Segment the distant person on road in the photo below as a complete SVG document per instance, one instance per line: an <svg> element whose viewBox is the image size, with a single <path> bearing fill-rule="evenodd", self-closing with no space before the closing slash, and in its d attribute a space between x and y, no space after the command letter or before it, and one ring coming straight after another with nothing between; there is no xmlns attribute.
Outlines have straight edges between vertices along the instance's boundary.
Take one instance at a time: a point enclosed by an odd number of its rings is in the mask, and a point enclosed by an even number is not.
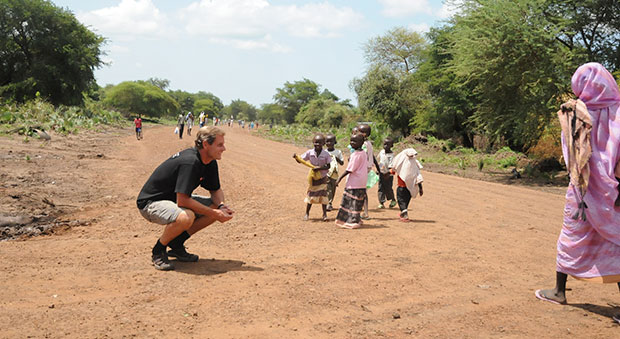
<svg viewBox="0 0 620 339"><path fill-rule="evenodd" d="M177 122L178 134L180 139L182 139L185 123L185 117L182 115L184 114L179 114Z"/></svg>
<svg viewBox="0 0 620 339"><path fill-rule="evenodd" d="M353 150L345 171L337 180L336 185L340 183L343 178L347 177L346 183L342 199L341 206L338 212L335 223L340 227L350 229L360 228L362 224L361 214L365 200L367 196L366 191L367 176L368 176L367 164L368 158L362 147L364 143L364 138L362 134L356 133L351 136L350 140L350 144Z"/></svg>
<svg viewBox="0 0 620 339"><path fill-rule="evenodd" d="M394 143L392 137L386 137L383 142L383 148L379 153L377 157L379 166L379 179L378 196L379 204L378 208L382 209L385 208L384 203L388 200L390 200L389 208L395 207L397 203L394 195L393 184L393 176L390 172L390 170L394 156L392 149Z"/></svg>
<svg viewBox="0 0 620 339"><path fill-rule="evenodd" d="M299 163L301 163L311 168L308 180L308 184L307 195L304 200L306 203L306 212L303 218L304 222L309 219L309 213L313 204L321 204L322 208L322 220L327 221L326 207L328 203L327 190L327 173L330 167L331 157L327 151L323 150L323 146L325 143L325 137L321 134L316 134L313 139L313 148L306 151L300 156L293 154L293 158Z"/></svg>
<svg viewBox="0 0 620 339"><path fill-rule="evenodd" d="M194 123L194 117L191 111L190 111L185 118L187 125L188 135L191 136L191 131L193 127Z"/></svg>
<svg viewBox="0 0 620 339"><path fill-rule="evenodd" d="M335 144L337 143L336 136L332 134L326 134L326 145L327 151L331 157L330 167L327 176L328 180L327 185L328 200L328 204L326 208L327 211L331 211L333 208L332 204L336 189L336 182L339 176L338 165L344 165L344 159L343 155L341 151L335 148Z"/></svg>
<svg viewBox="0 0 620 339"><path fill-rule="evenodd" d="M411 147L402 151L394 157L392 164L391 173L397 175L397 199L400 211L399 216L399 220L405 222L409 221L408 209L411 198L416 198L418 194L421 196L423 195L423 177L420 171L423 167L417 159L417 151Z"/></svg>
<svg viewBox="0 0 620 339"><path fill-rule="evenodd" d="M199 116L199 126L200 128L204 127L205 123L205 115L204 111L201 111L200 115Z"/></svg>
<svg viewBox="0 0 620 339"><path fill-rule="evenodd" d="M142 120L140 116L139 116L134 119L134 120L136 136L137 140L141 140L142 138Z"/></svg>
<svg viewBox="0 0 620 339"><path fill-rule="evenodd" d="M566 304L566 284L568 274L579 280L603 283L617 283L620 290L620 199L619 195L620 167L620 92L613 76L599 63L588 63L579 67L572 77L571 86L577 100L570 100L562 105L558 115L562 130L562 145L563 155L570 178L564 210L563 224L557 244L556 273L556 284L553 289L537 290L534 294L540 299L558 304ZM620 323L620 315L615 315L614 319Z"/></svg>
<svg viewBox="0 0 620 339"><path fill-rule="evenodd" d="M152 262L157 270L173 270L174 266L169 260L168 256L175 257L178 261L189 262L197 262L199 257L186 251L184 243L191 236L216 221L225 222L231 219L234 213L224 202L224 194L220 185L218 166L217 160L221 159L223 153L226 149L224 145L224 132L216 127L204 127L198 130L195 141L195 147L187 149L173 155L156 168L144 185L137 198L137 206L142 216L150 222L165 225L163 233L159 238L152 250ZM199 185L210 192L210 198L192 194ZM171 250L166 252L167 246Z"/></svg>

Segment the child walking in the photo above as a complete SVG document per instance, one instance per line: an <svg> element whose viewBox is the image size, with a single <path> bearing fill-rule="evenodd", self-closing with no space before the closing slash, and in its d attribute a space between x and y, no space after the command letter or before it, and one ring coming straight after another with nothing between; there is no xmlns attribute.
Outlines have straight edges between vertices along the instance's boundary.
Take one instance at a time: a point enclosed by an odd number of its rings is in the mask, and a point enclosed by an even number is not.
<svg viewBox="0 0 620 339"><path fill-rule="evenodd" d="M328 200L327 211L332 211L333 207L332 208L333 199L335 194L336 186L336 182L338 178L338 165L344 165L344 161L343 154L340 150L334 148L336 143L337 143L336 136L332 134L326 134L326 142L327 152L330 154L331 158L330 168L327 176L328 180L327 185Z"/></svg>
<svg viewBox="0 0 620 339"><path fill-rule="evenodd" d="M307 166L311 167L309 178L309 185L306 198L304 200L306 203L306 212L303 219L306 222L309 218L309 213L313 204L321 204L323 213L322 217L323 221L327 221L326 207L328 203L327 190L327 173L330 167L331 157L327 151L323 150L323 146L325 143L325 137L321 134L316 134L313 139L313 144L314 148L306 151L300 156L293 154L293 158L299 163L305 164Z"/></svg>
<svg viewBox="0 0 620 339"><path fill-rule="evenodd" d="M336 185L338 185L343 178L348 176L345 187L341 204L335 223L340 227L350 229L358 228L362 225L361 214L365 198L367 200L366 189L366 185L368 173L367 168L367 154L361 149L364 142L364 137L360 134L351 135L350 144L354 150L350 157L349 162L345 171L337 180Z"/></svg>
<svg viewBox="0 0 620 339"><path fill-rule="evenodd" d="M383 148L379 153L377 157L379 166L379 177L378 196L379 204L378 208L382 209L385 208L384 204L387 200L391 200L389 207L391 208L395 207L397 203L395 199L393 188L393 176L389 170L392 164L394 157L394 153L392 152L393 140L391 137L386 137L383 142Z"/></svg>
<svg viewBox="0 0 620 339"><path fill-rule="evenodd" d="M398 184L396 195L400 211L399 220L405 222L409 222L408 211L408 206L411 199L416 197L418 193L421 197L423 194L423 185L422 187L423 178L420 171L423 167L417 159L417 151L411 147L402 151L394 158L391 170L393 174L397 174Z"/></svg>
<svg viewBox="0 0 620 339"><path fill-rule="evenodd" d="M373 163L376 167L377 171L379 171L379 166L375 157L372 144L369 139L371 134L371 129L370 125L366 124L361 124L357 126L359 133L363 136L364 140L363 146L367 156L367 181L370 174L368 173L372 171ZM364 202L364 212L362 215L362 219L369 219L368 208L368 198L366 195ZM366 187L371 188L377 181L370 182L369 180Z"/></svg>

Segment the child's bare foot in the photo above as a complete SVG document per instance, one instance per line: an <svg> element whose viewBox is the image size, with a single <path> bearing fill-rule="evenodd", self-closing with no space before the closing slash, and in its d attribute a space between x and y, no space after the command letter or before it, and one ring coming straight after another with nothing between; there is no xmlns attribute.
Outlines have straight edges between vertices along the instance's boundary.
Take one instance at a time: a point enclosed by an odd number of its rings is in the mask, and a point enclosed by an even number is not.
<svg viewBox="0 0 620 339"><path fill-rule="evenodd" d="M307 215L304 215L303 219L304 221L308 221L309 219L309 215L305 214Z"/></svg>
<svg viewBox="0 0 620 339"><path fill-rule="evenodd" d="M555 289L539 290L535 291L535 294L537 298L541 300L546 301L557 304L565 304L567 303L566 299L565 294L564 292L559 292L554 288Z"/></svg>

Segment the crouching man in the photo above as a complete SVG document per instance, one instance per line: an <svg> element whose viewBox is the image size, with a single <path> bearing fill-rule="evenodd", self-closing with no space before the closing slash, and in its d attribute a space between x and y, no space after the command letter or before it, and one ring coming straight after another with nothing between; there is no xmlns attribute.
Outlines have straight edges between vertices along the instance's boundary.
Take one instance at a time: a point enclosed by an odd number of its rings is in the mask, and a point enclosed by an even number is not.
<svg viewBox="0 0 620 339"><path fill-rule="evenodd" d="M195 141L195 147L187 149L173 155L158 166L144 185L137 198L137 205L142 216L150 222L165 225L163 232L152 250L152 263L157 270L173 270L175 266L169 261L169 257L175 257L178 261L191 262L198 262L198 256L187 252L184 245L185 241L197 232L217 221L226 222L232 218L234 211L224 204L224 194L220 186L217 160L221 159L222 154L226 149L224 145L224 131L214 126L199 128ZM209 198L191 194L200 185L211 193ZM166 251L168 246L170 250Z"/></svg>

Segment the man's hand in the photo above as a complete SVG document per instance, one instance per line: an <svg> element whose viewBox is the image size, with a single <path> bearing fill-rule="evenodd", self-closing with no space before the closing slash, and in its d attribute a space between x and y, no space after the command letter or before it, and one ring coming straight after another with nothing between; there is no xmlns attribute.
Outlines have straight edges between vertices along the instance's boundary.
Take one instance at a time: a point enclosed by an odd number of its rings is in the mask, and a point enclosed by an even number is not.
<svg viewBox="0 0 620 339"><path fill-rule="evenodd" d="M226 205L225 204L221 204L219 208L217 209L224 211L232 216L234 213L234 211Z"/></svg>
<svg viewBox="0 0 620 339"><path fill-rule="evenodd" d="M214 211L213 215L214 219L220 222L225 222L233 218L232 214L231 214L226 211L222 209L215 209L212 211Z"/></svg>

